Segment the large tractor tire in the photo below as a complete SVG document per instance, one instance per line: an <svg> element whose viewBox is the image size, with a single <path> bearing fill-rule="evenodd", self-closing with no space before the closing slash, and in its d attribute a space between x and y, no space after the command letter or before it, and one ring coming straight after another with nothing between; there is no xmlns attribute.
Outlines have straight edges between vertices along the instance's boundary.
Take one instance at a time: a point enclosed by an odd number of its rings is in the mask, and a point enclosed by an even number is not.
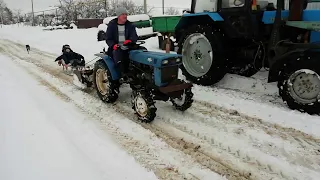
<svg viewBox="0 0 320 180"><path fill-rule="evenodd" d="M110 71L109 70L107 66L104 62L103 60L98 60L95 64L94 66L93 77L94 88L96 89L98 95L101 100L107 103L111 103L115 102L118 98L119 88L119 86L117 82L112 80Z"/></svg>
<svg viewBox="0 0 320 180"><path fill-rule="evenodd" d="M223 36L218 30L216 30L209 26L194 25L187 29L182 37L179 41L178 54L183 54L182 60L183 64L181 68L183 75L190 81L196 84L207 86L212 85L220 81L224 77L227 72L226 63L227 65L226 59L227 60L223 52L224 45Z"/></svg>
<svg viewBox="0 0 320 180"><path fill-rule="evenodd" d="M288 64L281 70L280 75L280 79L278 82L279 94L282 98L284 102L286 102L289 107L294 110L298 110L302 112L306 112L310 114L318 114L320 111L320 75L319 77L320 71L319 62L316 62L317 58L310 56L300 58Z"/></svg>

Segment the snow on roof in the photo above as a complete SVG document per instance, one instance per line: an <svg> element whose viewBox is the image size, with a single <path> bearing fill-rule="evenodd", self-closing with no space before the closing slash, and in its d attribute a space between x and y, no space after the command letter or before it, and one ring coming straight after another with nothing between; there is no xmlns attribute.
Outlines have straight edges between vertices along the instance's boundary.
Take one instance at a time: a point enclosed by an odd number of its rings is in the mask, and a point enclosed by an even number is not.
<svg viewBox="0 0 320 180"><path fill-rule="evenodd" d="M132 22L143 21L150 20L150 19L149 15L145 14L141 14L137 15L130 15L128 16L128 20ZM115 16L110 16L112 17L108 17L103 20L104 25L105 24L107 24L113 19L118 17Z"/></svg>
<svg viewBox="0 0 320 180"><path fill-rule="evenodd" d="M101 24L98 26L98 30L100 31L103 30L101 31L106 31L107 29L107 25L105 24Z"/></svg>
<svg viewBox="0 0 320 180"><path fill-rule="evenodd" d="M181 17L183 15L153 15L155 16L151 16L154 17Z"/></svg>

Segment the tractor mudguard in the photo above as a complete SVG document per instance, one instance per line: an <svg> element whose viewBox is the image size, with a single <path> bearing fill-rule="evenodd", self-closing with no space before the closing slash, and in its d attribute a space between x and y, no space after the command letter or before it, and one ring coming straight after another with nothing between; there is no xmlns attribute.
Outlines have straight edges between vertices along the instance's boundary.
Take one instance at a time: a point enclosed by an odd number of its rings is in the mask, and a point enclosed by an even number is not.
<svg viewBox="0 0 320 180"><path fill-rule="evenodd" d="M214 21L219 21L221 22L225 20L217 13L215 12L204 12L204 13L186 14L183 15L178 23L175 28L176 35L178 31L179 33L183 28L184 30L187 26L191 26L194 22L195 23L199 24L199 22L203 22L207 24L211 19L214 23Z"/></svg>
<svg viewBox="0 0 320 180"><path fill-rule="evenodd" d="M271 65L268 76L268 83L275 82L279 80L279 73L284 65L285 64L289 63L288 62L297 60L298 56L299 58L301 53L302 54L306 52L307 51L319 51L319 49L313 49L315 50L307 49L296 49L292 51L290 51L280 56L275 59L273 64ZM320 66L320 61L319 64Z"/></svg>
<svg viewBox="0 0 320 180"><path fill-rule="evenodd" d="M100 57L104 61L108 68L111 74L112 78L112 80L116 80L120 79L120 73L117 67L116 67L114 62L111 57L103 53L97 53L99 54L95 54L95 56Z"/></svg>
<svg viewBox="0 0 320 180"><path fill-rule="evenodd" d="M303 13L302 21L320 21L320 10L304 10ZM263 14L262 22L265 24L273 24L275 19L276 13L276 11L264 11ZM288 18L289 14L289 10L282 10L281 12L281 16L283 20L286 20Z"/></svg>

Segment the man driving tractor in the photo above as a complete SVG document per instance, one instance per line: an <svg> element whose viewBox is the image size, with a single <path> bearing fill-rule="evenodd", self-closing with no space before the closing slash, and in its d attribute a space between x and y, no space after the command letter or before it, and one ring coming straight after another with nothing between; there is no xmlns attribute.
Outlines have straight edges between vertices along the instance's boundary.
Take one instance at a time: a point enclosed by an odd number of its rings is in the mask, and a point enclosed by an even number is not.
<svg viewBox="0 0 320 180"><path fill-rule="evenodd" d="M116 13L117 17L109 22L108 27L106 33L106 42L109 48L108 49L107 54L111 57L112 57L116 64L120 66L121 77L123 77L123 75L126 71L128 66L128 51L126 50L122 50L119 45L120 44L127 45L131 43L136 43L138 39L138 36L134 24L127 20L127 11L125 8L121 7L116 9Z"/></svg>

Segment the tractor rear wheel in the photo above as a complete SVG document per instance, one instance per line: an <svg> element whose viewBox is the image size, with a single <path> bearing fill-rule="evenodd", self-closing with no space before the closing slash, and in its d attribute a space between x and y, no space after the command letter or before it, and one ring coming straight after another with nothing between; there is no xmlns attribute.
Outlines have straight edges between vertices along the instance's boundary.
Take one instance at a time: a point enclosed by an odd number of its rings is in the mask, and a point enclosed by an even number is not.
<svg viewBox="0 0 320 180"><path fill-rule="evenodd" d="M302 58L300 56L297 60L286 65L284 69L280 73L280 80L278 83L279 93L283 100L291 109L298 110L302 112L306 112L310 114L318 114L320 111L320 102L319 104L320 98L320 69L318 61L317 63L317 58L311 56L307 56Z"/></svg>
<svg viewBox="0 0 320 180"><path fill-rule="evenodd" d="M214 29L210 26L193 25L188 29L179 41L178 53L183 55L182 59L183 65L181 68L183 75L189 80L197 84L207 86L212 85L220 81L224 76L227 72L226 63L226 58L223 52L224 45L223 36L219 31Z"/></svg>
<svg viewBox="0 0 320 180"><path fill-rule="evenodd" d="M118 88L119 88L116 82L112 80L110 71L109 70L107 66L104 62L103 60L98 60L95 64L94 66L93 77L94 88L96 89L98 95L101 100L107 103L111 103L115 102L118 98L118 92L119 94Z"/></svg>

